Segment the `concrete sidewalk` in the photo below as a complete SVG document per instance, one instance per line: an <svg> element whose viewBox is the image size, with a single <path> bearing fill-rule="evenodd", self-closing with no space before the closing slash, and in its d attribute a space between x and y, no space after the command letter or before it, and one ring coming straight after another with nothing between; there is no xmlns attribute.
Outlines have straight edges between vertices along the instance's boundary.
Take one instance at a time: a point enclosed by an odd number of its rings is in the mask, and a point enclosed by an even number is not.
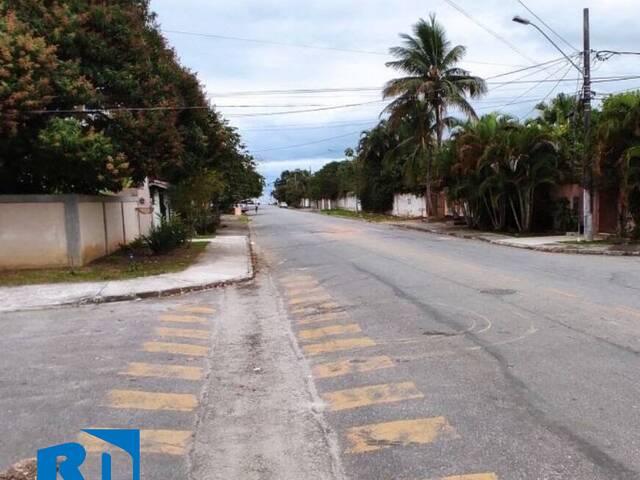
<svg viewBox="0 0 640 480"><path fill-rule="evenodd" d="M0 312L36 309L55 306L91 303L99 303L169 295L211 288L233 282L241 281L253 278L253 268L250 243L248 233L236 235L234 230L233 234L222 235L209 240L209 244L199 258L196 264L180 272L116 281L48 284L11 287L0 287Z"/></svg>
<svg viewBox="0 0 640 480"><path fill-rule="evenodd" d="M564 253L590 255L628 256L640 256L640 245L618 245L604 243L600 244L587 242L583 243L578 242L579 237L571 235L564 235L521 237L498 233L477 231L461 226L454 225L450 222L426 222L422 220L400 220L396 221L388 221L382 223L402 228L455 237L482 241L498 245L554 253Z"/></svg>

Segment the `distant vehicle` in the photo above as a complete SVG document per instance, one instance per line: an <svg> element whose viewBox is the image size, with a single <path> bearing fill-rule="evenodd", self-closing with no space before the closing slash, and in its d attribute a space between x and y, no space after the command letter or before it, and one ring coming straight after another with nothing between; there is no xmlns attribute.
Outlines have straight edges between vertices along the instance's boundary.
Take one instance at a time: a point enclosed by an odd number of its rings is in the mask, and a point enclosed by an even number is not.
<svg viewBox="0 0 640 480"><path fill-rule="evenodd" d="M281 208L288 208L288 204L285 202L280 202L278 206Z"/></svg>
<svg viewBox="0 0 640 480"><path fill-rule="evenodd" d="M255 210L255 206L256 204L253 200L249 199L245 200L242 200L238 205L240 206L242 213L245 213L251 210Z"/></svg>

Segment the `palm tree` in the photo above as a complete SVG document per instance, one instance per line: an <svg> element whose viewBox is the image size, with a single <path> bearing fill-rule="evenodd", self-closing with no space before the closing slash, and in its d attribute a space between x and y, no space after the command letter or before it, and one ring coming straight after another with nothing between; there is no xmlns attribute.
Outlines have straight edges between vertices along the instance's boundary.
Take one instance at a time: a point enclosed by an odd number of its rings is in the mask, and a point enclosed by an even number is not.
<svg viewBox="0 0 640 480"><path fill-rule="evenodd" d="M393 102L394 108L389 119L388 126L395 136L397 144L395 148L389 151L385 157L385 163L388 168L398 167L401 172L404 184L413 190L425 179L425 161L431 156L433 149L433 139L435 128L434 115L432 110L417 102L407 102L400 104L400 100Z"/></svg>
<svg viewBox="0 0 640 480"><path fill-rule="evenodd" d="M396 98L386 109L390 113L392 123L407 112L414 112L424 110L432 110L435 123L436 149L441 148L444 129L452 120L446 116L449 108L456 108L469 118L478 118L467 98L476 98L487 92L486 83L479 77L471 76L469 72L457 66L467 52L463 45L451 46L443 26L436 19L435 14L431 14L428 21L421 19L413 26L413 35L401 34L404 45L391 48L390 53L397 59L386 64L405 75L389 81L383 91L384 98ZM424 125L417 139L423 152L431 142L432 131ZM426 159L427 177L427 203L431 204L431 180L432 160L428 155Z"/></svg>

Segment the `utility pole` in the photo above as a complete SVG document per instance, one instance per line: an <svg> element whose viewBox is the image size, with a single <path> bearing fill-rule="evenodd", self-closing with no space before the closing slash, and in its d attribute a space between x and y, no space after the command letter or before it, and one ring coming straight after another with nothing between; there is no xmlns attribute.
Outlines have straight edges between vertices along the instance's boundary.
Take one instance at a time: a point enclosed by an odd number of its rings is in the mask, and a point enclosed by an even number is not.
<svg viewBox="0 0 640 480"><path fill-rule="evenodd" d="M592 165L590 153L591 104L591 79L590 56L591 52L590 45L589 9L584 7L583 14L584 50L583 54L584 62L583 68L581 68L537 25L528 19L518 16L513 16L513 21L520 24L531 26L538 30L567 60L580 73L583 78L583 83L582 102L584 114L584 125L585 133L584 142L582 182L583 184L583 211L584 239L588 241L593 240L593 230L592 207L591 193L592 189Z"/></svg>
<svg viewBox="0 0 640 480"><path fill-rule="evenodd" d="M584 7L583 14L584 54L583 67L583 98L584 120L584 136L583 171L583 209L584 239L588 241L593 240L593 229L592 206L591 194L592 188L592 164L590 152L591 105L591 95L590 40L589 9Z"/></svg>

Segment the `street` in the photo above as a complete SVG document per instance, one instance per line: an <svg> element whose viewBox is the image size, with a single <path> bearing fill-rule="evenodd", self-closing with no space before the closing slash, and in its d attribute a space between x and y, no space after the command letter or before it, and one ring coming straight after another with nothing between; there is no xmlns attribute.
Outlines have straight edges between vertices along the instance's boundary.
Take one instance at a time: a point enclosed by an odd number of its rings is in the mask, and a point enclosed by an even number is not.
<svg viewBox="0 0 640 480"><path fill-rule="evenodd" d="M1 335L0 408L0 472L21 459L34 457L37 449L75 439L82 428L99 427L141 428L143 479L301 479L616 480L640 478L640 258L552 254L518 249L293 210L266 207L250 217L257 271L255 281L209 291L158 299L0 314Z"/></svg>

